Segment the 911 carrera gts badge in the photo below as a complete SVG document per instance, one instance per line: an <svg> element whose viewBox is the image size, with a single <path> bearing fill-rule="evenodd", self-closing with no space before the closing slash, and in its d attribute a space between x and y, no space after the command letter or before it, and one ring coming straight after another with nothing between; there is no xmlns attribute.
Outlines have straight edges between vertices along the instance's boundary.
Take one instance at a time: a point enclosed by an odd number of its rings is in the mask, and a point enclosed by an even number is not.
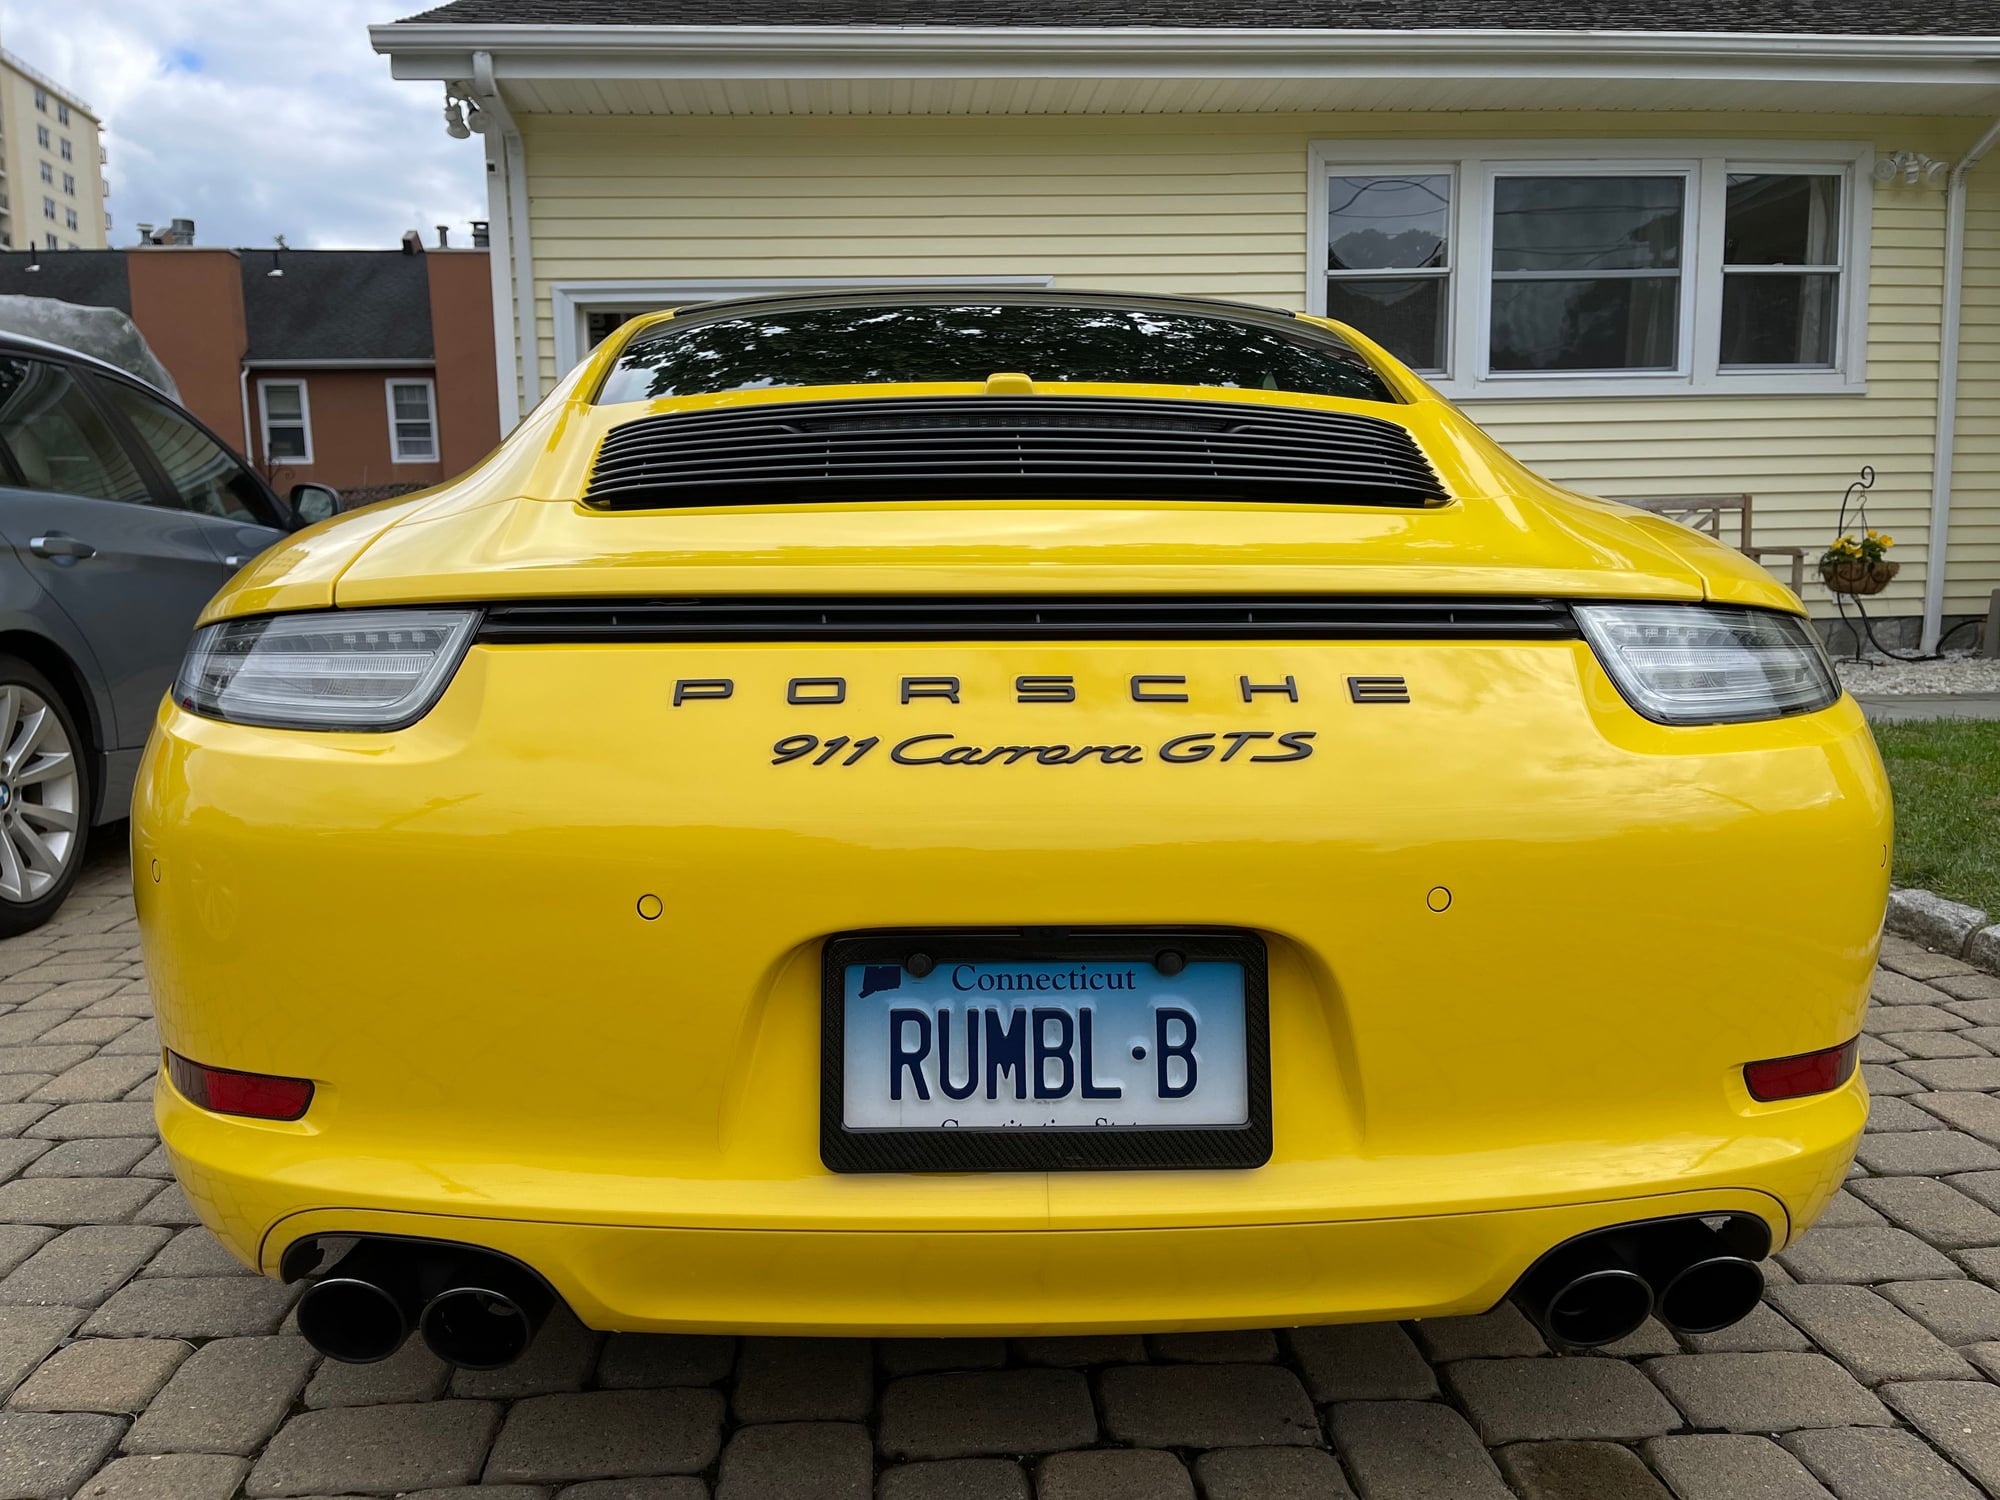
<svg viewBox="0 0 2000 1500"><path fill-rule="evenodd" d="M900 766L1124 766L1156 761L1168 764L1295 763L1311 758L1317 731L1223 728L1179 734L1151 746L1134 743L1079 744L1057 740L1034 743L977 743L941 729L901 736L797 733L780 737L770 748L770 764L847 768L873 758ZM893 700L898 706L959 705L965 696L962 680L954 676L901 677ZM1081 700L1075 677L1061 674L1016 676L1012 685L1014 701L1024 704L1071 704ZM1190 704L1189 678L1180 674L1137 674L1125 682L1130 701L1146 704ZM785 685L785 702L792 707L838 706L847 703L849 683L843 677L791 678ZM1351 676L1345 679L1349 698L1355 704L1406 704L1412 701L1406 680L1399 676ZM1293 674L1268 682L1243 673L1231 685L1244 705L1276 698L1296 705L1302 694ZM738 685L733 678L676 680L672 700L674 708L733 699Z"/></svg>

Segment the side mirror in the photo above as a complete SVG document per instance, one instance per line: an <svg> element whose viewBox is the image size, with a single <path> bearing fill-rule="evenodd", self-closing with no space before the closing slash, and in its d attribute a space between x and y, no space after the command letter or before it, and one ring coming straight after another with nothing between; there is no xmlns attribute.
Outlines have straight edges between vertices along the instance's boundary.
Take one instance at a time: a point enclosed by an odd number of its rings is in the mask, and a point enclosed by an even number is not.
<svg viewBox="0 0 2000 1500"><path fill-rule="evenodd" d="M341 506L339 493L331 487L314 483L300 483L292 487L288 498L293 511L302 525L310 525L327 519L339 513Z"/></svg>

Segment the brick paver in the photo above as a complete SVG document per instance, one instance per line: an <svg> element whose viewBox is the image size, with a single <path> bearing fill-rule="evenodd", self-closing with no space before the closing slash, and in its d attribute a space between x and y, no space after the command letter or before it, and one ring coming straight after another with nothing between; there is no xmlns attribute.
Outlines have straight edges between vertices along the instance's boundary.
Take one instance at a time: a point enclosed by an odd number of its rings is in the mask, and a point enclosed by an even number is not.
<svg viewBox="0 0 2000 1500"><path fill-rule="evenodd" d="M1768 1298L1745 1322L1712 1335L1676 1336L1655 1322L1606 1352L1556 1355L1517 1310L1399 1325L1048 1338L861 1341L596 1334L559 1310L523 1361L501 1372L451 1372L414 1342L376 1366L342 1366L313 1356L288 1320L297 1292L252 1274L200 1227L152 1138L147 1090L158 1046L119 852L98 854L65 911L41 931L0 944L0 1495L40 1500L246 1500L285 1496L403 1496L416 1500L1177 1500L1970 1500L2000 1493L2000 981L1895 937L1887 940L1862 1056L1874 1100L1857 1170L1815 1229L1769 1264Z"/></svg>

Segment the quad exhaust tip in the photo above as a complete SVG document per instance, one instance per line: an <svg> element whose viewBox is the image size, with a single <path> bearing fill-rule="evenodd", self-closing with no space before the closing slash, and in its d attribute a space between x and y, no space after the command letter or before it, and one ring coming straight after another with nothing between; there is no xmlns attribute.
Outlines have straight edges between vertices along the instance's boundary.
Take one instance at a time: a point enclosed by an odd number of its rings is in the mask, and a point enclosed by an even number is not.
<svg viewBox="0 0 2000 1500"><path fill-rule="evenodd" d="M346 1363L372 1363L396 1353L414 1328L440 1360L464 1369L496 1369L515 1361L526 1349L558 1299L546 1282L528 1267L496 1252L426 1240L373 1237L357 1241L301 1297L298 1314L300 1332L321 1354ZM309 1256L286 1253L285 1275L295 1280L320 1253L315 1244Z"/></svg>
<svg viewBox="0 0 2000 1500"><path fill-rule="evenodd" d="M1769 1249L1769 1232L1762 1222L1744 1214L1712 1218L1681 1218L1626 1225L1587 1233L1564 1243L1538 1260L1518 1282L1512 1299L1555 1345L1589 1349L1614 1342L1636 1332L1650 1314L1681 1333L1711 1333L1739 1321L1756 1307L1765 1285L1757 1262Z"/></svg>
<svg viewBox="0 0 2000 1500"><path fill-rule="evenodd" d="M526 1265L493 1251L441 1242L391 1237L357 1239L306 1291L297 1307L300 1332L315 1349L338 1362L369 1363L386 1359L400 1348L414 1328L438 1358L460 1368L483 1370L505 1367L523 1354L558 1299L546 1281ZM1769 1249L1769 1229L1754 1216L1734 1214L1708 1218L1680 1218L1617 1226L1580 1235L1541 1256L1518 1281L1511 1297L1555 1345L1580 1349L1612 1344L1638 1330L1650 1314L1682 1333L1711 1333L1742 1319L1757 1305L1765 1285L1757 1262ZM318 1241L303 1241L287 1250L283 1271L289 1281L311 1273L323 1255Z"/></svg>

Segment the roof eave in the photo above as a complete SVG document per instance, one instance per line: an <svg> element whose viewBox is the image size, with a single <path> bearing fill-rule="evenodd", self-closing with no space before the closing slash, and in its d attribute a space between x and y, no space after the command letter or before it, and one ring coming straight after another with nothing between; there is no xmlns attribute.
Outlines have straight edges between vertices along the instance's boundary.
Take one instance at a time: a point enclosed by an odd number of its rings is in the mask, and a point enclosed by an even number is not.
<svg viewBox="0 0 2000 1500"><path fill-rule="evenodd" d="M1968 37L1592 31L1014 27L534 26L399 22L370 27L370 40L398 78L455 80L470 76L474 52L490 53L497 78L905 78L1094 76L1252 78L1481 76L1504 64L1517 76L1747 78L1986 84L2000 80L2000 37Z"/></svg>

